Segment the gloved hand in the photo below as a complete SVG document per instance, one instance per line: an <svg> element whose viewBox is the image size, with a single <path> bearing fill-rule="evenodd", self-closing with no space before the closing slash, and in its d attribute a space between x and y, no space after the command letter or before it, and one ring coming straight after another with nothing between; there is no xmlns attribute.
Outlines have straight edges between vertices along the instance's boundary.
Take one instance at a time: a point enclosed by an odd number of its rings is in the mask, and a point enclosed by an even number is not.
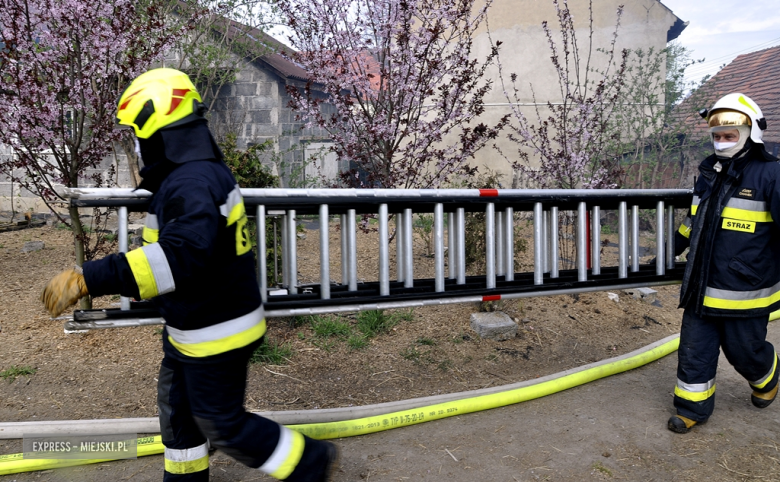
<svg viewBox="0 0 780 482"><path fill-rule="evenodd" d="M57 317L66 309L74 304L81 298L89 294L83 275L75 270L71 269L62 272L50 280L44 289L41 295L41 300L52 317Z"/></svg>

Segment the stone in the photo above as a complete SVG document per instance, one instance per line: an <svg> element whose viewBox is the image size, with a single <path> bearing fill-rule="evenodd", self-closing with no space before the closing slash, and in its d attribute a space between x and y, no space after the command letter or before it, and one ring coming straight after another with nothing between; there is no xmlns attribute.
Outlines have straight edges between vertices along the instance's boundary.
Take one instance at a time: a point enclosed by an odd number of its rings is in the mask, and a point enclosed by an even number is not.
<svg viewBox="0 0 780 482"><path fill-rule="evenodd" d="M23 246L21 250L23 253L27 253L37 251L44 249L45 245L43 241L29 241L31 242L26 242Z"/></svg>
<svg viewBox="0 0 780 482"><path fill-rule="evenodd" d="M482 312L470 314L471 327L482 339L489 339L497 341L507 340L516 336L518 327L516 323L505 313L501 312Z"/></svg>
<svg viewBox="0 0 780 482"><path fill-rule="evenodd" d="M643 287L638 288L634 288L622 290L627 294L637 299L650 303L656 301L657 297L657 291L649 288Z"/></svg>

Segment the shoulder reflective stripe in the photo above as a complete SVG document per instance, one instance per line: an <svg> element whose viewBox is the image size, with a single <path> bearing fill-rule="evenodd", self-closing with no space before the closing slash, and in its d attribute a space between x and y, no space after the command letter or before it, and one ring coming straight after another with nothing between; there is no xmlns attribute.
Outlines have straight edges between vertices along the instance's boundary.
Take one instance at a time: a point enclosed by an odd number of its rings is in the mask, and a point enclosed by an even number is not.
<svg viewBox="0 0 780 482"><path fill-rule="evenodd" d="M704 305L713 308L742 310L746 309L763 308L767 307L780 300L780 282L771 287L752 291L737 291L718 289L709 287L705 290Z"/></svg>
<svg viewBox="0 0 780 482"><path fill-rule="evenodd" d="M763 388L773 379L775 372L777 368L777 355L775 351L774 361L771 369L768 374L761 379L753 382L749 382L751 386L759 389Z"/></svg>
<svg viewBox="0 0 780 482"><path fill-rule="evenodd" d="M261 338L266 333L266 325L263 315L262 306L248 315L212 326L196 330L183 330L167 327L169 342L182 354L193 357L205 357L227 352L231 350L243 347Z"/></svg>
<svg viewBox="0 0 780 482"><path fill-rule="evenodd" d="M691 226L692 222L690 217L686 217L685 219L678 230L679 233L685 237L689 239L691 231Z"/></svg>
<svg viewBox="0 0 780 482"><path fill-rule="evenodd" d="M272 454L259 469L262 472L281 480L286 479L293 471L299 462L303 453L305 442L303 435L280 425L280 431L279 440Z"/></svg>
<svg viewBox="0 0 780 482"><path fill-rule="evenodd" d="M139 289L139 293L142 299L146 299L163 294L175 291L175 285L170 267L161 246L157 242L132 251L126 253L126 258L133 274Z"/></svg>
<svg viewBox="0 0 780 482"><path fill-rule="evenodd" d="M239 187L237 186L228 194L226 203L220 206L220 213L227 218L227 225L231 225L240 219L245 215L245 210L242 196L241 196Z"/></svg>
<svg viewBox="0 0 780 482"><path fill-rule="evenodd" d="M166 448L164 453L165 463L165 471L174 474L186 474L200 472L208 469L209 465L208 445L205 442L203 445L188 449L172 449Z"/></svg>

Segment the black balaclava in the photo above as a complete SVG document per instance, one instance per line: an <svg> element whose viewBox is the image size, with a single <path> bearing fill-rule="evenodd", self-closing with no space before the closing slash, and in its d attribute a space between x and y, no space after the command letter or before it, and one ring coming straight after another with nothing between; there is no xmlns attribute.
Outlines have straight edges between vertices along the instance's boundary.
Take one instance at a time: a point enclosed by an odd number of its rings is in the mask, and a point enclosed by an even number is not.
<svg viewBox="0 0 780 482"><path fill-rule="evenodd" d="M143 180L139 188L154 192L158 190L161 183L177 166L187 162L203 160L219 160L224 157L209 130L205 119L199 119L186 124L157 131L147 139L138 139L140 153L144 167L140 171Z"/></svg>

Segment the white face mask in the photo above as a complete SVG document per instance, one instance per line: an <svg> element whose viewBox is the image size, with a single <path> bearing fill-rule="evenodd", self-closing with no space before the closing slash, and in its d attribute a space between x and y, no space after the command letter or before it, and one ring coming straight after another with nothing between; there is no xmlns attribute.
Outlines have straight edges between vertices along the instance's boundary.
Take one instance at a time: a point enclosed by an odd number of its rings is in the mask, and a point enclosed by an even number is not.
<svg viewBox="0 0 780 482"><path fill-rule="evenodd" d="M713 142L715 150L719 151L723 151L731 148L737 145L739 143L737 142Z"/></svg>

